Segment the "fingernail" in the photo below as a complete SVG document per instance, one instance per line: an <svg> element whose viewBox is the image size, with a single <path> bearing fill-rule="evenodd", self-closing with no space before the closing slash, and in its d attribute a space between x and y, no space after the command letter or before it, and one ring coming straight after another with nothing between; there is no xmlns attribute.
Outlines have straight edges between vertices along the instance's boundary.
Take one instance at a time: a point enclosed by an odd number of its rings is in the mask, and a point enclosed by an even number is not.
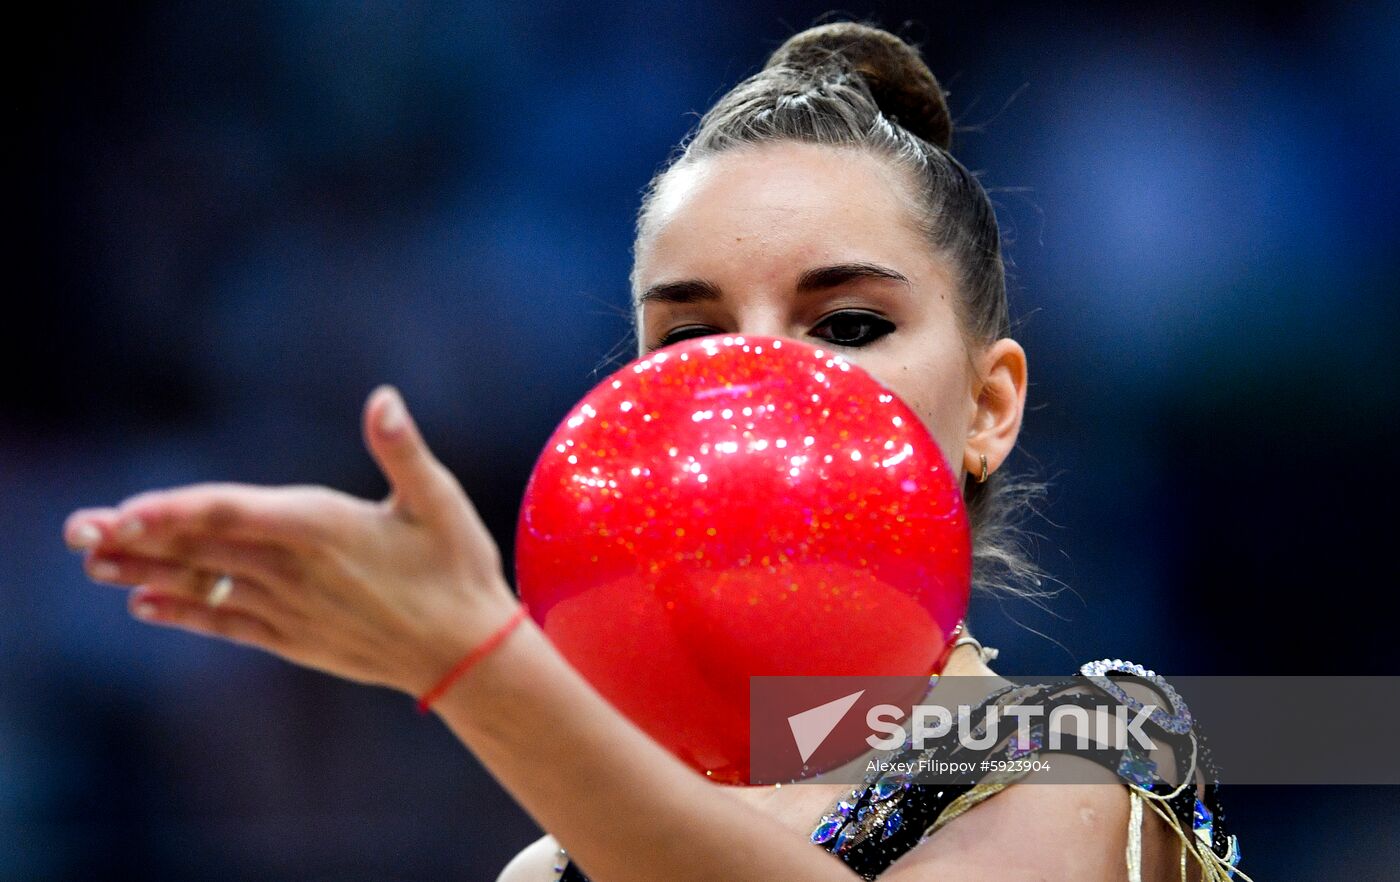
<svg viewBox="0 0 1400 882"><path fill-rule="evenodd" d="M391 435L396 434L404 427L406 420L406 413L402 400L396 391L391 390L386 397L387 399L381 411L379 419L379 425L381 432Z"/></svg>
<svg viewBox="0 0 1400 882"><path fill-rule="evenodd" d="M140 601L133 608L133 613L137 618L146 619L153 617L156 612L156 605L148 601Z"/></svg>
<svg viewBox="0 0 1400 882"><path fill-rule="evenodd" d="M88 548L100 543L102 536L101 531L94 525L90 523L82 523L75 528L72 538L73 545L78 548Z"/></svg>
<svg viewBox="0 0 1400 882"><path fill-rule="evenodd" d="M125 540L133 539L141 535L143 531L143 524L138 518L132 517L120 522L115 531L118 538Z"/></svg>
<svg viewBox="0 0 1400 882"><path fill-rule="evenodd" d="M91 564L89 571L93 578L102 581L110 581L116 579L120 572L119 566L109 561L96 561Z"/></svg>

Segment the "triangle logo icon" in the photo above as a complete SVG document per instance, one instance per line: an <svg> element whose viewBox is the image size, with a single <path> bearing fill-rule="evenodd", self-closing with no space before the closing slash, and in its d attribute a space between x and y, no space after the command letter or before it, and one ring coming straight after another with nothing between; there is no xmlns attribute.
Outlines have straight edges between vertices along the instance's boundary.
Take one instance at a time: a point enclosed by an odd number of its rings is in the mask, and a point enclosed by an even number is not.
<svg viewBox="0 0 1400 882"><path fill-rule="evenodd" d="M805 763L820 746L865 691L864 689L787 717L788 722L802 761Z"/></svg>

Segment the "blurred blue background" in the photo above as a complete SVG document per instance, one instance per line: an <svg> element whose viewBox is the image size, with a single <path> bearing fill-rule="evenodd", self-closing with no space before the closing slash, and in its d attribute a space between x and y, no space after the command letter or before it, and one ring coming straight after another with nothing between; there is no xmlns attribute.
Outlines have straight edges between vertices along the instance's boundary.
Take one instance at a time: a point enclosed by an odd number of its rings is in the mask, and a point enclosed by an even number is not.
<svg viewBox="0 0 1400 882"><path fill-rule="evenodd" d="M361 401L379 381L399 384L436 449L460 477L509 553L515 513L534 455L571 403L632 353L626 309L631 223L642 186L703 109L827 6L770 2L485 5L273 2L35 7L41 21L11 36L36 54L12 75L7 375L0 413L0 879L488 880L539 831L438 722L417 717L407 696L347 684L244 649L134 622L120 592L89 584L59 538L64 515L148 488L209 479L323 483L371 497L385 490L358 437ZM1128 657L1172 674L1400 674L1394 626L1397 387L1393 359L1400 266L1400 17L1392 4L1086 3L1072 10L1014 3L885 4L854 10L921 43L960 124L953 151L991 188L1009 241L1016 334L1031 355L1030 411L1012 470L1054 479L1049 508L1034 522L1040 562L1069 587L1045 612L1025 604L978 601L973 619L1008 671L1056 673L1098 656ZM1394 788L1238 788L1224 795L1255 879L1391 878L1400 858L1400 798Z"/></svg>

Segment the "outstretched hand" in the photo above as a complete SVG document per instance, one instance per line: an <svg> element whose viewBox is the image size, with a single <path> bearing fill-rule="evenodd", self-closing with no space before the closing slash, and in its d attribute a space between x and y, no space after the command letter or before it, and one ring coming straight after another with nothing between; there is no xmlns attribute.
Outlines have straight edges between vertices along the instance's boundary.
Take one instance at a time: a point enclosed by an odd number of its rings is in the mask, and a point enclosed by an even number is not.
<svg viewBox="0 0 1400 882"><path fill-rule="evenodd" d="M381 386L371 394L364 409L364 440L392 489L387 499L376 503L320 486L267 487L236 484L202 484L138 494L113 508L82 509L69 516L63 532L69 547L85 552L85 570L94 581L133 587L127 604L137 618L262 648L294 662L358 682L389 686L416 696L431 686L463 655L508 619L517 605L504 576L499 549L457 481L427 447L396 389ZM223 602L210 606L210 592L226 573L233 585Z"/></svg>

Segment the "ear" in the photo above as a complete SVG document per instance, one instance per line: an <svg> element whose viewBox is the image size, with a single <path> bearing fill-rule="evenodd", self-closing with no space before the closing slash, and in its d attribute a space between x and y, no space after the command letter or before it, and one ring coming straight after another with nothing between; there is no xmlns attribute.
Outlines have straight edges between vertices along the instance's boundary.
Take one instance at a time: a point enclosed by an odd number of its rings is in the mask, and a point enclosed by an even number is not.
<svg viewBox="0 0 1400 882"><path fill-rule="evenodd" d="M976 407L964 449L964 468L974 481L981 475L981 455L986 454L989 475L1002 465L1015 446L1022 424L1028 383L1027 360L1024 349L1012 338L1001 338L987 347L975 360L979 376L973 378L973 391Z"/></svg>

